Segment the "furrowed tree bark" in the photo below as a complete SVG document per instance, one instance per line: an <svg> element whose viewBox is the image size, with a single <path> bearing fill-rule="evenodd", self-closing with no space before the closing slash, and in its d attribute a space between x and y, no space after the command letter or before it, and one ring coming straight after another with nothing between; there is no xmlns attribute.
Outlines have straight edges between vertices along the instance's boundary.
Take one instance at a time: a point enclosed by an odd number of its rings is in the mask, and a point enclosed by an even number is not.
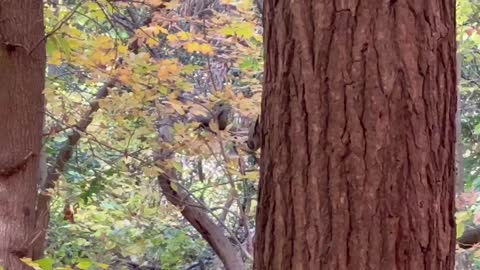
<svg viewBox="0 0 480 270"><path fill-rule="evenodd" d="M39 159L41 148L44 106L43 90L44 86L46 62L45 46L44 42L43 1L27 1L5 0L0 2L0 84L2 88L0 92L0 115L1 121L0 140L0 266L7 270L22 270L31 269L19 259L32 256L31 242L34 237L36 188L39 175Z"/></svg>
<svg viewBox="0 0 480 270"><path fill-rule="evenodd" d="M455 176L456 47L455 36L455 0L384 1L376 0L315 1L265 0L264 7L265 81L262 106L262 133L261 173L255 247L255 270L321 269L342 270L411 269L453 269L455 254L454 206Z"/></svg>

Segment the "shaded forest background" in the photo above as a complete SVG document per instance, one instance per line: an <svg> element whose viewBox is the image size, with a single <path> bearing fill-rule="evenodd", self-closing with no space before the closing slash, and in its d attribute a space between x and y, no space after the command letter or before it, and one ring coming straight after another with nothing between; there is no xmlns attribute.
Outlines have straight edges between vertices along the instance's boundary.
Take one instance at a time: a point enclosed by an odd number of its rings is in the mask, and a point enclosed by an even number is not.
<svg viewBox="0 0 480 270"><path fill-rule="evenodd" d="M261 19L262 1L246 0L88 0L49 0L45 6L48 62L46 88L46 120L44 130L44 156L39 187L42 217L37 223L38 233L47 232L47 245L37 241L34 261L25 261L40 269L221 269L224 265L241 265L248 270L252 262L258 174L258 143L253 135L260 110L263 69L262 24ZM480 3L475 0L457 0L458 58L461 64L459 131L457 197L457 234L464 242L458 250L459 269L480 269L480 250L475 246L480 239L480 213L478 209L480 193L480 30Z"/></svg>

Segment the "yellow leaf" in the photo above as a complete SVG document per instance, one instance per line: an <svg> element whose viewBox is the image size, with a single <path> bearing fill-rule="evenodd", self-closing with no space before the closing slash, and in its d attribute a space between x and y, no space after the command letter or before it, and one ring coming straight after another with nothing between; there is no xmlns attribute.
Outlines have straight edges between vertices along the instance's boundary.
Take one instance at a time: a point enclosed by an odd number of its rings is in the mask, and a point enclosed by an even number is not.
<svg viewBox="0 0 480 270"><path fill-rule="evenodd" d="M163 1L163 5L164 5L166 9L172 9L178 6L179 4L178 0L171 0L169 1Z"/></svg>
<svg viewBox="0 0 480 270"><path fill-rule="evenodd" d="M42 269L37 263L33 262L31 258L21 258L20 260L24 263L36 270L42 270Z"/></svg>
<svg viewBox="0 0 480 270"><path fill-rule="evenodd" d="M191 38L191 34L190 34L186 32L181 32L177 33L177 35L178 39L182 41L186 41L190 39Z"/></svg>
<svg viewBox="0 0 480 270"><path fill-rule="evenodd" d="M201 52L206 55L208 55L212 56L214 54L214 50L212 46L209 44L201 44L199 50Z"/></svg>
<svg viewBox="0 0 480 270"><path fill-rule="evenodd" d="M181 115L184 115L185 113L184 108L183 110L183 105L178 101L174 100L170 100L169 102L172 107L173 107L175 111Z"/></svg>
<svg viewBox="0 0 480 270"><path fill-rule="evenodd" d="M108 269L109 267L109 265L102 263L96 263L94 264L102 269Z"/></svg>
<svg viewBox="0 0 480 270"><path fill-rule="evenodd" d="M124 68L121 68L117 70L117 75L119 80L124 83L128 84L131 80L130 80L132 75L132 71L128 69Z"/></svg>
<svg viewBox="0 0 480 270"><path fill-rule="evenodd" d="M128 51L128 46L124 45L118 45L117 49L119 54L126 54Z"/></svg>
<svg viewBox="0 0 480 270"><path fill-rule="evenodd" d="M197 115L208 116L209 114L209 112L203 107L197 104L193 104L190 108L189 110L192 114Z"/></svg>
<svg viewBox="0 0 480 270"><path fill-rule="evenodd" d="M96 50L90 57L91 61L92 59L96 66L103 66L112 63L114 60L116 55L114 51L104 52L100 50Z"/></svg>
<svg viewBox="0 0 480 270"><path fill-rule="evenodd" d="M460 211L462 212L457 212L455 215L457 224L466 222L466 221L472 217L471 213L467 211Z"/></svg>
<svg viewBox="0 0 480 270"><path fill-rule="evenodd" d="M177 76L180 74L181 70L177 59L168 59L160 61L159 65L160 67L157 75L160 80L168 79L172 79L172 76Z"/></svg>
<svg viewBox="0 0 480 270"><path fill-rule="evenodd" d="M151 37L157 35L161 33L166 34L168 34L168 30L163 27L159 25L155 25L151 26L145 27L144 28L137 30L137 35L144 37Z"/></svg>
<svg viewBox="0 0 480 270"><path fill-rule="evenodd" d="M240 2L237 6L240 11L244 11L245 12L251 10L253 7L253 0L240 0L242 1L238 1Z"/></svg>
<svg viewBox="0 0 480 270"><path fill-rule="evenodd" d="M94 40L94 44L96 48L97 49L111 49L114 43L111 37L107 36L99 36Z"/></svg>
<svg viewBox="0 0 480 270"><path fill-rule="evenodd" d="M146 44L151 47L156 47L159 43L157 39L149 38L147 39L146 40Z"/></svg>
<svg viewBox="0 0 480 270"><path fill-rule="evenodd" d="M219 132L219 127L217 121L210 121L209 126L211 130L217 133Z"/></svg>
<svg viewBox="0 0 480 270"><path fill-rule="evenodd" d="M148 168L144 168L143 171L145 175L145 176L150 177L156 177L162 173L162 170L160 168L156 167L150 167Z"/></svg>
<svg viewBox="0 0 480 270"><path fill-rule="evenodd" d="M67 119L67 123L69 126L73 126L78 122L74 119L76 118L70 117Z"/></svg>
<svg viewBox="0 0 480 270"><path fill-rule="evenodd" d="M144 2L148 5L154 6L158 6L162 4L163 2L163 0L147 0Z"/></svg>
<svg viewBox="0 0 480 270"><path fill-rule="evenodd" d="M196 42L192 42L190 43L186 43L184 46L185 50L190 53L193 53L200 50L200 44Z"/></svg>
<svg viewBox="0 0 480 270"><path fill-rule="evenodd" d="M178 193L178 185L176 183L172 182L171 181L170 185L173 190Z"/></svg>
<svg viewBox="0 0 480 270"><path fill-rule="evenodd" d="M48 88L46 88L43 92L45 97L47 100L48 101L53 101L57 96L55 92L55 90Z"/></svg>
<svg viewBox="0 0 480 270"><path fill-rule="evenodd" d="M172 34L168 34L170 35L167 35L167 40L171 42L177 42L178 40L178 39L177 35Z"/></svg>
<svg viewBox="0 0 480 270"><path fill-rule="evenodd" d="M235 93L234 93L232 88L231 85L226 85L228 86L225 86L224 96L228 99L235 99L236 97Z"/></svg>
<svg viewBox="0 0 480 270"><path fill-rule="evenodd" d="M255 33L255 24L254 24L250 22L243 22L239 23L235 23L227 27L220 29L220 32L224 34L225 35L233 35L247 39L252 37Z"/></svg>
<svg viewBox="0 0 480 270"><path fill-rule="evenodd" d="M201 44L197 42L192 42L190 43L186 43L184 46L185 50L190 53L200 52L201 53L207 55L212 55L214 54L214 50L212 46L209 44Z"/></svg>
<svg viewBox="0 0 480 270"><path fill-rule="evenodd" d="M49 64L56 65L61 65L62 63L62 53L59 51L54 51L52 54L52 55L49 60Z"/></svg>

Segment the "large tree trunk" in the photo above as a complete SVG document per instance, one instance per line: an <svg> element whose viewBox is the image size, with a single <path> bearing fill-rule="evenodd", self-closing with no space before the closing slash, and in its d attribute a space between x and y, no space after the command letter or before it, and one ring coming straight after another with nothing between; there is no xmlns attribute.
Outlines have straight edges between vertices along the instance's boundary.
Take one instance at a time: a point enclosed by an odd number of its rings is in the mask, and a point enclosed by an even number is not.
<svg viewBox="0 0 480 270"><path fill-rule="evenodd" d="M31 243L35 237L35 204L39 171L39 158L40 154L43 122L44 102L42 93L44 86L44 76L46 65L43 18L43 1L32 1L5 0L0 2L0 84L2 88L0 92L0 116L1 120L0 139L0 263L5 269L12 270L31 269L19 260L23 257L30 257L32 253Z"/></svg>
<svg viewBox="0 0 480 270"><path fill-rule="evenodd" d="M324 269L412 269L454 269L455 232L454 226L456 73L455 68L455 0L338 1L332 0L317 1L265 0L264 11L266 69L262 111L262 135L261 174L255 255L255 270Z"/></svg>

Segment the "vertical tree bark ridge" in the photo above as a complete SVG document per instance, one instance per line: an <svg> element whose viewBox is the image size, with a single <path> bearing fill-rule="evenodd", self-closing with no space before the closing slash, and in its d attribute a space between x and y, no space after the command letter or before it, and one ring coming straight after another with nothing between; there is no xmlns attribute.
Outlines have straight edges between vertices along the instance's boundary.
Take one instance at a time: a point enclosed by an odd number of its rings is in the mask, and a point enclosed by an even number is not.
<svg viewBox="0 0 480 270"><path fill-rule="evenodd" d="M46 60L44 41L40 43L36 48L32 49L44 36L43 13L43 1L28 1L6 0L0 2L0 84L3 88L0 92L0 115L1 119L0 140L0 172L9 172L0 174L0 263L6 270L15 270L32 269L19 260L23 257L30 257L32 252L30 243L32 240L35 222L35 205L37 181L39 174L39 156L41 147L44 107L43 91Z"/></svg>
<svg viewBox="0 0 480 270"><path fill-rule="evenodd" d="M455 233L454 229L455 139L456 86L455 69L455 6L452 0L342 1L308 1L266 0L264 4L265 42L265 85L262 107L263 143L255 260L255 269L370 269L452 269L454 261Z"/></svg>

